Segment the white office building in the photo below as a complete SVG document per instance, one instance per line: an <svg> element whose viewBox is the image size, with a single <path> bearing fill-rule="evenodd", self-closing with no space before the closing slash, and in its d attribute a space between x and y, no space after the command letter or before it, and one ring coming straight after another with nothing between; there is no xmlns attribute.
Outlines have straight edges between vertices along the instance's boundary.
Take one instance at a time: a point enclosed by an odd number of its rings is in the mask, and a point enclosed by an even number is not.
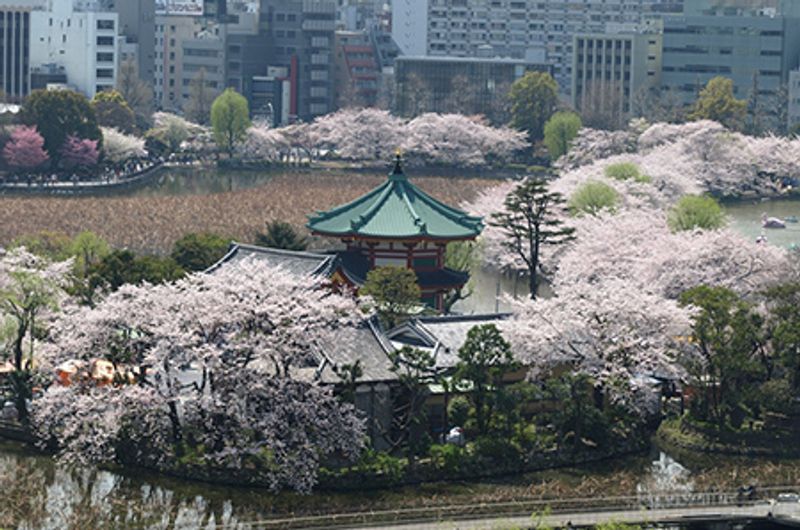
<svg viewBox="0 0 800 530"><path fill-rule="evenodd" d="M113 88L116 84L119 59L118 15L106 8L106 2L82 0L47 0L44 9L31 11L30 48L30 62L32 68L43 68L58 69L66 74L67 85L91 98L99 91Z"/></svg>

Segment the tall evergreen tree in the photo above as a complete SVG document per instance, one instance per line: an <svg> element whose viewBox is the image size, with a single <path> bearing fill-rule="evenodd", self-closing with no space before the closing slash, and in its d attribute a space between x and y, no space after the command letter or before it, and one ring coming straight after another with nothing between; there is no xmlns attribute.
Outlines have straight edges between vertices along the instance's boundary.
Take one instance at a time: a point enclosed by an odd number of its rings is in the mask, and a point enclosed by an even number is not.
<svg viewBox="0 0 800 530"><path fill-rule="evenodd" d="M505 211L493 215L492 224L502 229L507 237L504 245L522 258L528 268L530 297L536 299L539 283L539 272L542 246L563 244L574 239L574 228L564 226L559 216L559 211L564 209L565 200L559 192L550 192L546 182L538 178L528 178L509 194L505 201Z"/></svg>

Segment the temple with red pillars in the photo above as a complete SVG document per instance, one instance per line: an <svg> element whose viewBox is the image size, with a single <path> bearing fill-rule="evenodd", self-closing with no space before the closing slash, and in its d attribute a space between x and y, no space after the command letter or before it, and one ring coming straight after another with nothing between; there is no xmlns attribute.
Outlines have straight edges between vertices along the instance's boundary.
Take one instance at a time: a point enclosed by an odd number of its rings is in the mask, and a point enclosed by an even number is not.
<svg viewBox="0 0 800 530"><path fill-rule="evenodd" d="M364 284L369 271L382 266L397 266L406 267L415 271L422 294L422 300L427 306L443 311L445 296L450 292L463 288L469 278L468 273L448 269L445 265L447 243L459 241L473 241L483 230L482 219L447 205L430 196L409 181L403 170L401 158L398 154L393 170L384 184L349 203L310 216L307 226L314 235L336 238L343 242L346 249L337 253L336 271L330 277L335 281L357 288Z"/></svg>

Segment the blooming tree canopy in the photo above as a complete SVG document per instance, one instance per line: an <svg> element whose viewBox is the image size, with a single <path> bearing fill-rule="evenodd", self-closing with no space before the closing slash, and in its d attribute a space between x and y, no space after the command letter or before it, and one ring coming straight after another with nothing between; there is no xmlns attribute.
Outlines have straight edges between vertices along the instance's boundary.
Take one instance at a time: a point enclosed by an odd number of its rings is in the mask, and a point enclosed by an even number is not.
<svg viewBox="0 0 800 530"><path fill-rule="evenodd" d="M516 152L528 146L524 133L505 127L496 128L487 125L482 118L451 114L427 113L409 121L394 116L384 110L347 108L318 118L313 123L300 123L276 129L274 134L279 135L295 150L303 152L307 158L312 159L321 151L325 151L329 157L352 161L383 162L398 149L403 150L410 164L443 164L464 167L484 166L508 161Z"/></svg>
<svg viewBox="0 0 800 530"><path fill-rule="evenodd" d="M237 147L237 155L246 160L277 161L281 160L290 149L290 143L280 129L274 129L262 124L255 124L247 130L245 138Z"/></svg>
<svg viewBox="0 0 800 530"><path fill-rule="evenodd" d="M81 384L52 389L35 402L34 421L43 437L53 440L67 458L123 462L127 453L118 451L130 443L130 425L138 425L141 413L148 417L145 430L149 438L137 444L143 453L134 457L162 468L175 462L171 455L201 447L200 462L235 471L252 467L275 489L288 487L307 492L314 484L320 460L327 456L354 458L363 446L363 423L352 406L341 403L314 378L323 358L325 345L341 339L359 322L354 299L339 295L312 281L251 261L210 274L194 274L175 284L122 287L93 309L82 308L61 319L48 353L53 366L72 360L88 367L99 358L114 365L115 383L109 387ZM93 417L97 424L120 426L108 429L78 422L74 418Z"/></svg>
<svg viewBox="0 0 800 530"><path fill-rule="evenodd" d="M35 127L20 126L13 131L9 140L6 144L3 150L3 156L8 165L15 169L26 170L32 170L41 167L49 160L49 156L44 148L44 139L38 132Z"/></svg>
<svg viewBox="0 0 800 530"><path fill-rule="evenodd" d="M671 232L666 216L680 198L688 194L738 195L750 191L761 193L779 190L781 177L796 178L800 173L797 152L800 141L773 137L755 138L730 132L716 123L706 121L680 125L658 124L646 127L637 122L625 131L610 133L582 129L569 154L560 160L561 173L550 187L568 197L588 183L598 182L612 189L618 198L616 207L569 220L575 228L575 241L543 256L543 267L555 296L521 304L504 329L517 355L534 367L534 378L565 365L592 378L600 386L613 389L612 396L624 403L639 403L644 377L652 374L682 375L675 354L692 355L684 338L690 333L691 308L676 304L681 294L700 285L731 289L738 295L755 301L766 288L797 277L793 260L784 249L748 240L727 227ZM485 266L500 270L524 271L524 266L503 244L503 234L490 226L481 235ZM464 208L483 217L502 210L503 202L515 185L510 181L487 191ZM608 167L625 167L631 178Z"/></svg>
<svg viewBox="0 0 800 530"><path fill-rule="evenodd" d="M527 146L526 133L505 127L497 128L487 125L482 118L469 117L458 114L444 114L428 113L411 120L403 130L405 140L401 147L412 162L451 165L465 167L490 165L496 162L507 162L513 154Z"/></svg>
<svg viewBox="0 0 800 530"><path fill-rule="evenodd" d="M88 168L96 165L99 157L98 144L97 140L81 139L73 135L69 135L61 149L61 163L63 167L67 169L82 168Z"/></svg>
<svg viewBox="0 0 800 530"><path fill-rule="evenodd" d="M145 139L134 136L125 134L116 129L110 128L101 128L103 135L103 149L106 159L113 163L120 163L132 159L145 157L147 154L145 147Z"/></svg>
<svg viewBox="0 0 800 530"><path fill-rule="evenodd" d="M624 281L610 281L597 286L579 286L562 292L558 297L525 302L518 306L513 319L502 324L504 334L511 343L517 357L531 367L531 376L535 378L545 376L560 368L569 367L575 372L589 375L598 385L609 388L612 397L630 406L633 412L642 413L641 406L650 402L640 387L645 378L654 374L676 376L681 374L675 355L680 349L680 338L687 335L690 327L688 311L678 307L677 303L628 287Z"/></svg>
<svg viewBox="0 0 800 530"><path fill-rule="evenodd" d="M313 125L321 145L335 151L340 158L347 160L388 160L392 154L403 143L405 122L401 119L393 116L387 111L371 108L357 109L349 108L317 118Z"/></svg>

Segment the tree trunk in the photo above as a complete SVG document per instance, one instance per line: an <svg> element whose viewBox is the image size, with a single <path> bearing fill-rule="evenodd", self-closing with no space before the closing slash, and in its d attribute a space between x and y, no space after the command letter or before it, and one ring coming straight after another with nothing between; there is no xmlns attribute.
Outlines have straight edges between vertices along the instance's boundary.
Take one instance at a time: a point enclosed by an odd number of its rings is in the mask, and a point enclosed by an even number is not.
<svg viewBox="0 0 800 530"><path fill-rule="evenodd" d="M18 421L23 424L27 425L29 418L27 407L27 398L30 392L28 385L29 379L27 371L23 368L23 359L24 355L23 348L24 341L28 328L28 320L24 318L18 322L17 334L14 343L14 372L11 377L12 387L14 395L14 401L17 412Z"/></svg>

